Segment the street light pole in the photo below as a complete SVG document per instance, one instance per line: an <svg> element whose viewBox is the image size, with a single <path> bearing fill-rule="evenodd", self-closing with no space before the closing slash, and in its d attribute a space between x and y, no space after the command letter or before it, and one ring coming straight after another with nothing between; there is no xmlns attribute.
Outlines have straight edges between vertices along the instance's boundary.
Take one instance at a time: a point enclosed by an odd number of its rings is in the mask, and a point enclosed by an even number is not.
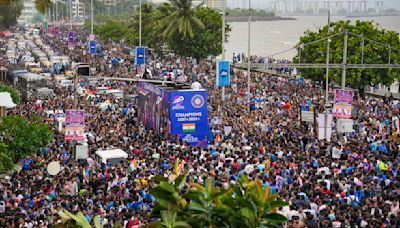
<svg viewBox="0 0 400 228"><path fill-rule="evenodd" d="M249 8L248 25L248 61L247 78L247 92L249 104L250 104L250 66L251 68L250 61L250 47L251 43L250 39L251 23L251 0L249 0Z"/></svg>
<svg viewBox="0 0 400 228"><path fill-rule="evenodd" d="M93 0L91 0L91 34L93 34L93 20L94 16L93 13L94 15L93 4Z"/></svg>
<svg viewBox="0 0 400 228"><path fill-rule="evenodd" d="M70 24L70 29L72 29L72 0L70 0L70 20L69 18Z"/></svg>
<svg viewBox="0 0 400 228"><path fill-rule="evenodd" d="M222 15L222 60L225 60L225 29L226 13L226 0L224 0L224 3ZM222 99L224 102L225 98L225 86L222 86ZM217 76L218 78L218 75Z"/></svg>
<svg viewBox="0 0 400 228"><path fill-rule="evenodd" d="M348 37L348 30L345 30L344 39L343 57L342 70L342 76L341 85L341 89L345 89L346 72L347 70L347 55Z"/></svg>
<svg viewBox="0 0 400 228"><path fill-rule="evenodd" d="M142 46L142 0L139 0L139 46Z"/></svg>
<svg viewBox="0 0 400 228"><path fill-rule="evenodd" d="M328 137L328 110L327 110L329 102L329 66L330 60L329 62L330 54L330 37L329 39L330 33L330 9L328 12L328 26L327 37L328 35L327 42L327 47L326 66L326 71L325 94L325 122L324 127L325 125L324 132L324 138L327 139Z"/></svg>

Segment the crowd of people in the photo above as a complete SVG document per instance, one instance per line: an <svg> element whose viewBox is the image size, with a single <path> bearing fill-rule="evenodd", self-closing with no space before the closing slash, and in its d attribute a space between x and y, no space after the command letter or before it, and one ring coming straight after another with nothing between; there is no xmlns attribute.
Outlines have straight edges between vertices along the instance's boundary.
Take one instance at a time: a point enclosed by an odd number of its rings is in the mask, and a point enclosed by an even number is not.
<svg viewBox="0 0 400 228"><path fill-rule="evenodd" d="M247 175L252 179L257 179L290 204L278 211L290 220L283 226L288 227L400 227L400 179L398 175L400 146L398 121L400 112L400 102L391 99L361 98L355 97L352 117L355 122L355 132L344 136L337 133L334 128L331 140L319 140L314 126L300 123L300 104L311 104L322 113L324 106L324 91L318 86L307 80L300 83L262 73L252 73L251 95L259 101L250 110L248 101L246 73L235 70L232 83L236 89L227 88L225 101L221 102L221 92L213 87L215 75L215 63L208 61L197 62L192 59L186 59L149 53L147 66L153 78L160 78L166 72L179 72L189 79L197 79L208 92L210 132L208 139L209 147L191 147L176 136L164 132L158 133L146 128L137 120L137 106L109 96L97 96L89 100L81 96L76 107L86 111L85 130L92 136L88 137L89 152L112 147L126 151L138 161L139 167L135 170L128 170L130 159L115 166L98 165L90 158L84 161L73 162L71 144L65 141L52 120L48 120L56 135L49 145L23 161L21 170L1 179L0 185L1 205L0 227L50 227L62 221L58 212L65 209L73 213L81 211L90 222L99 214L103 227L140 227L153 220L149 214L156 203L150 191L156 184L152 177L159 175L169 176L172 172L174 161L178 158L185 161L184 172L188 174L186 182L203 184L210 175L215 178L217 187L226 188L231 184L235 184L239 175ZM69 56L73 62L88 62L98 76L133 78L136 74L136 70L129 57L124 56L120 45L115 43L99 44L99 55L91 56L86 53L85 40L87 34L82 30L76 30L77 40L74 51L68 49L65 39L42 37L57 53ZM56 96L48 98L39 106L34 98L13 109L12 113L27 116L37 114L45 116L44 110L65 110L73 108L73 89L59 86L53 81ZM135 82L102 81L108 86L132 93L136 93ZM46 166L53 161L62 161L62 171L54 177L47 173ZM107 100L112 104L105 111L96 105ZM112 58L118 59L118 63L113 65ZM245 167L254 167L249 171ZM216 116L219 121L212 121Z"/></svg>

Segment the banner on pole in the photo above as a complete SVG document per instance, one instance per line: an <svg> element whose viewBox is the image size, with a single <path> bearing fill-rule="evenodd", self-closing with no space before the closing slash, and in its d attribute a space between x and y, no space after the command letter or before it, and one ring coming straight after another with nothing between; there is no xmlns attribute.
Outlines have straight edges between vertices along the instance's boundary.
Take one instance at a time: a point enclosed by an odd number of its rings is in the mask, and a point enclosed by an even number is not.
<svg viewBox="0 0 400 228"><path fill-rule="evenodd" d="M230 62L226 60L221 60L217 62L217 86L229 86L230 84Z"/></svg>
<svg viewBox="0 0 400 228"><path fill-rule="evenodd" d="M82 110L66 110L65 127L65 140L83 140L84 138L84 125L85 127L84 118L84 111Z"/></svg>
<svg viewBox="0 0 400 228"><path fill-rule="evenodd" d="M97 48L96 44L97 45L95 40L90 40L89 43L89 53L93 55L95 55L97 52Z"/></svg>
<svg viewBox="0 0 400 228"><path fill-rule="evenodd" d="M56 36L59 36L60 34L60 26L55 26L54 28L54 32Z"/></svg>
<svg viewBox="0 0 400 228"><path fill-rule="evenodd" d="M48 22L46 20L44 23L44 29L47 30L48 30Z"/></svg>
<svg viewBox="0 0 400 228"><path fill-rule="evenodd" d="M323 140L325 139L329 141L330 141L332 133L332 128L333 118L332 114L329 114L321 113L319 114L318 115L318 138L319 140Z"/></svg>
<svg viewBox="0 0 400 228"><path fill-rule="evenodd" d="M333 107L333 111L334 117L339 118L351 118L352 112L352 106L350 105L343 105L335 104Z"/></svg>
<svg viewBox="0 0 400 228"><path fill-rule="evenodd" d="M353 90L349 90L337 89L335 91L334 100L334 104L341 104L352 105L353 101Z"/></svg>
<svg viewBox="0 0 400 228"><path fill-rule="evenodd" d="M145 64L145 48L143 47L136 47L135 53L136 53L135 57L135 61L136 65L140 65Z"/></svg>
<svg viewBox="0 0 400 228"><path fill-rule="evenodd" d="M74 48L74 39L75 41L74 36L74 32L72 31L70 31L68 35L68 48L69 50L73 50Z"/></svg>

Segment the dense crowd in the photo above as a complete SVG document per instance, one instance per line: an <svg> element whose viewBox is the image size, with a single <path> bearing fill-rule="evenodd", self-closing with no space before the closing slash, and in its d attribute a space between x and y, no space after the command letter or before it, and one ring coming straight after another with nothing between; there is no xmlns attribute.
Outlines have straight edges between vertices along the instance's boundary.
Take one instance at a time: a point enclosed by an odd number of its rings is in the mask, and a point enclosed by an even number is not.
<svg viewBox="0 0 400 228"><path fill-rule="evenodd" d="M355 98L352 118L355 122L355 132L344 136L334 132L331 141L319 140L314 126L299 122L300 104L311 104L322 113L324 106L324 91L310 81L295 82L262 73L252 73L251 95L255 103L249 107L245 72L235 71L236 76L231 78L236 90L228 88L226 100L222 102L220 91L212 88L215 75L215 64L209 61L196 62L192 59L183 60L171 55L163 56L149 53L147 67L152 78L159 78L166 73L179 72L189 79L197 79L208 89L210 129L208 148L192 147L175 136L146 129L138 122L136 106L108 96L97 96L90 100L83 97L78 100L77 108L85 110L90 117L86 118L86 131L91 135L88 139L90 154L99 149L113 147L123 149L139 162L139 168L133 171L128 169L129 161L113 166L99 166L90 158L86 161L73 162L71 156L72 146L64 141L64 135L57 131L54 124L55 138L50 144L22 162L22 170L0 180L0 193L2 197L0 227L49 227L61 221L57 213L64 208L74 213L82 211L88 220L92 221L95 215L99 215L102 225L109 228L118 223L121 227L139 227L151 221L150 213L156 201L149 191L156 185L152 177L159 175L170 176L176 158L185 161L184 172L188 173L187 182L203 183L210 176L215 177L217 186L224 188L235 183L239 175L247 175L252 179L257 179L290 204L278 210L290 220L284 227L400 227L400 179L398 175L400 146L398 121L400 110L400 102L391 99ZM130 58L123 55L120 44L110 42L99 45L99 55L91 56L85 53L85 33L78 30L75 51L67 50L66 40L42 37L54 48L56 53L69 55L74 62L88 62L99 76L122 77L132 77L137 74ZM44 110L66 110L73 107L73 89L60 87L54 82L55 97L51 97L39 105L35 97L11 111L26 116L37 114L45 116ZM102 81L106 85L132 93L136 91L134 83L124 82ZM46 166L52 161L62 161L62 170L55 178L47 173ZM101 109L96 105L107 100L112 104L106 109ZM117 58L119 62L113 65L112 58Z"/></svg>

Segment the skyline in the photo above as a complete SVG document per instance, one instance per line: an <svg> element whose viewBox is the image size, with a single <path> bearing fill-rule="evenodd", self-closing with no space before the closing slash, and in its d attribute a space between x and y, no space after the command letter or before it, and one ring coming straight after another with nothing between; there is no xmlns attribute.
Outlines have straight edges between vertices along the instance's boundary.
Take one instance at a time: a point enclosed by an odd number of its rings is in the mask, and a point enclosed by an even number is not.
<svg viewBox="0 0 400 228"><path fill-rule="evenodd" d="M275 0L252 0L252 4L254 8L261 9L265 9L267 6L268 5L274 1ZM379 0L384 2L384 8L389 9L389 8L400 9L400 1L398 0ZM234 4L235 2L235 5L241 5L243 0L227 0L227 5L229 6ZM168 0L149 0L150 2L157 3L168 2ZM376 0L366 0L366 1L372 3L373 5ZM300 0L298 1L303 2L309 1L311 0ZM198 0L194 0L192 1L196 1ZM323 0L320 1L323 2ZM244 0L247 1L249 0Z"/></svg>

